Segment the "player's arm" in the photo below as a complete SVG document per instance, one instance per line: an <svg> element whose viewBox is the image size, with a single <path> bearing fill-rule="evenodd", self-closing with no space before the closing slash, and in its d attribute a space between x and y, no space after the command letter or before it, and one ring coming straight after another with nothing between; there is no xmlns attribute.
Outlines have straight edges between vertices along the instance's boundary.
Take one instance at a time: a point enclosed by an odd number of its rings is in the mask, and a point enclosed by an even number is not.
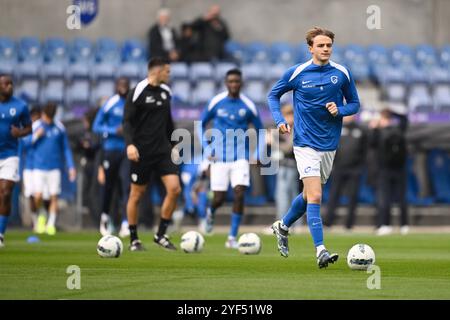
<svg viewBox="0 0 450 320"><path fill-rule="evenodd" d="M124 109L123 126L123 134L124 138L127 148L126 150L128 159L132 161L139 161L139 153L137 148L134 144L135 129L133 125L134 120L137 112L137 109L135 105L132 100L134 94L134 90L131 90L128 95L126 101Z"/></svg>
<svg viewBox="0 0 450 320"><path fill-rule="evenodd" d="M346 80L342 88L342 91L346 101L346 103L344 106L338 107L338 114L336 115L343 116L347 116L355 114L359 111L360 103L358 95L355 84L353 78L349 72L349 81L346 77Z"/></svg>
<svg viewBox="0 0 450 320"><path fill-rule="evenodd" d="M12 136L16 138L20 138L30 134L32 131L32 124L30 115L27 107L26 105L20 115L19 122L20 120L20 127L17 127L13 125L12 124L10 132Z"/></svg>
<svg viewBox="0 0 450 320"><path fill-rule="evenodd" d="M73 182L76 178L76 172L74 164L72 152L69 143L66 131L64 130L62 133L62 140L64 155L67 167L68 167L69 171L69 180Z"/></svg>
<svg viewBox="0 0 450 320"><path fill-rule="evenodd" d="M257 137L257 147L255 151L255 156L258 161L260 161L264 151L265 147L265 132L260 130L264 129L264 126L261 120L259 113L255 114L251 112L252 115L250 120L254 127L256 131Z"/></svg>
<svg viewBox="0 0 450 320"><path fill-rule="evenodd" d="M45 130L40 121L37 121L32 124L32 136L31 141L33 145L45 135Z"/></svg>
<svg viewBox="0 0 450 320"><path fill-rule="evenodd" d="M93 132L102 135L106 133L109 135L113 135L117 134L117 128L108 126L105 120L106 115L104 106L102 106L99 111L98 111L93 124Z"/></svg>
<svg viewBox="0 0 450 320"><path fill-rule="evenodd" d="M211 108L210 109L210 105L208 105L204 110L202 114L200 119L201 125L196 127L198 131L197 133L201 143L203 149L206 149L208 145L208 142L205 136L205 132L208 124L213 118L215 114L215 107Z"/></svg>
<svg viewBox="0 0 450 320"><path fill-rule="evenodd" d="M272 114L272 116L278 129L279 127L283 134L285 132L290 132L288 125L281 112L280 101L281 96L285 93L289 91L293 90L293 83L294 79L291 80L291 77L296 68L294 67L288 70L283 76L272 88L268 95L268 105Z"/></svg>

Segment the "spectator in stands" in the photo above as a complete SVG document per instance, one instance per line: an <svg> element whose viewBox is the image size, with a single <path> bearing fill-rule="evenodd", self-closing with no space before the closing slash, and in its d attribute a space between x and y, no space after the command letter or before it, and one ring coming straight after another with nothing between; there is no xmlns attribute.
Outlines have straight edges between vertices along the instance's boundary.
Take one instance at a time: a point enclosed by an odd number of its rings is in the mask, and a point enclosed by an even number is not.
<svg viewBox="0 0 450 320"><path fill-rule="evenodd" d="M169 9L163 8L158 11L158 22L150 28L148 35L148 39L149 51L150 57L161 57L169 60L174 61L178 60L179 56L177 50L177 38L176 33L174 28L169 25L170 21L170 13Z"/></svg>
<svg viewBox="0 0 450 320"><path fill-rule="evenodd" d="M200 44L198 34L197 32L194 32L192 25L188 23L183 23L181 27L181 36L179 40L179 50L180 60L189 63L202 60L200 48Z"/></svg>
<svg viewBox="0 0 450 320"><path fill-rule="evenodd" d="M205 16L201 17L194 21L192 25L193 29L199 33L200 39L202 46L203 59L208 61L218 59L225 59L225 52L224 47L225 43L229 38L229 33L227 25L220 15L220 5L212 5Z"/></svg>
<svg viewBox="0 0 450 320"><path fill-rule="evenodd" d="M377 158L378 174L376 187L377 195L378 226L377 235L384 235L392 233L391 220L391 206L395 195L398 199L401 213L400 218L401 228L400 230L402 234L407 234L409 230L408 223L408 209L406 197L407 177L407 153L405 132L407 127L407 116L396 114L387 109L381 111L380 119L371 122L370 126L373 130L371 133L370 141L371 146L375 148L377 152Z"/></svg>
<svg viewBox="0 0 450 320"><path fill-rule="evenodd" d="M358 194L361 177L365 164L367 145L367 132L355 120L355 115L343 117L343 126L339 146L334 163L334 169L331 176L331 185L328 204L327 216L324 223L327 226L332 226L335 219L335 210L339 203L340 196L344 190L348 190L347 194L349 198L348 209L348 213L345 225L346 229L352 229L354 222L355 214L358 198Z"/></svg>

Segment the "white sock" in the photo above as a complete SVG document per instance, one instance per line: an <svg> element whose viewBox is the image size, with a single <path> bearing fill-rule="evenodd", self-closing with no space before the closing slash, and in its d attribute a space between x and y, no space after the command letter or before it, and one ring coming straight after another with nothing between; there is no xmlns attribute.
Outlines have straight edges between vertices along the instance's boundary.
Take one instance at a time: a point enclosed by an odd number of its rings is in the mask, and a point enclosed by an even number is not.
<svg viewBox="0 0 450 320"><path fill-rule="evenodd" d="M287 226L281 221L280 226L280 228L284 230L285 231L289 231L289 227Z"/></svg>
<svg viewBox="0 0 450 320"><path fill-rule="evenodd" d="M109 216L108 214L103 212L101 215L101 222L107 222L109 220Z"/></svg>
<svg viewBox="0 0 450 320"><path fill-rule="evenodd" d="M50 212L49 217L47 222L47 226L55 226L56 218L56 212Z"/></svg>
<svg viewBox="0 0 450 320"><path fill-rule="evenodd" d="M236 237L229 235L228 238L228 240L236 240Z"/></svg>
<svg viewBox="0 0 450 320"><path fill-rule="evenodd" d="M320 245L316 247L316 256L318 257L321 251L325 249L326 249L324 245Z"/></svg>

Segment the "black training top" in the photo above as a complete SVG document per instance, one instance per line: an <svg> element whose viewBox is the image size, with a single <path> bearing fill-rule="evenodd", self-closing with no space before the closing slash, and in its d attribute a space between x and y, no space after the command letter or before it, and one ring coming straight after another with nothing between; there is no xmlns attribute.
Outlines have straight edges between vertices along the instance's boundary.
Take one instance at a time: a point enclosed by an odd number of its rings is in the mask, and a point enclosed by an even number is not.
<svg viewBox="0 0 450 320"><path fill-rule="evenodd" d="M147 79L143 79L128 95L124 109L123 132L125 140L127 146L131 144L136 146L140 155L144 155L149 156L169 153L172 147L170 138L174 128L170 107L171 91L167 85L153 86L149 84Z"/></svg>

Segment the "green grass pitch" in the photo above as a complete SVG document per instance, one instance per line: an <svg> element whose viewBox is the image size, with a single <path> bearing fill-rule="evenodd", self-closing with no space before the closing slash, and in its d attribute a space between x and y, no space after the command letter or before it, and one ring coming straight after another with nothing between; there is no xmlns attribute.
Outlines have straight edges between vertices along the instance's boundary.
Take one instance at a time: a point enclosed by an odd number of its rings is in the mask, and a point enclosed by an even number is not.
<svg viewBox="0 0 450 320"><path fill-rule="evenodd" d="M450 299L450 234L412 234L405 236L395 235L382 237L360 234L325 234L326 243L330 250L341 254L338 263L320 271L316 264L310 234L294 235L290 237L290 257L286 259L280 256L273 236L261 236L263 246L260 255L243 256L236 251L224 248L225 235L206 236L204 251L198 254L187 254L181 251L168 252L151 243L151 232L141 233L141 237L148 250L144 252L129 252L126 248L129 241L124 241L125 251L119 259L101 259L96 252L96 244L100 236L95 232L73 233L59 233L55 237L41 236L39 243L29 244L26 240L30 233L22 231L9 231L6 238L6 247L0 250L0 299L167 299L171 300L208 299L436 299ZM381 289L367 289L367 279L372 275L362 271L352 271L347 267L346 256L349 248L355 243L366 243L373 247L376 254L376 263L381 269ZM81 290L68 290L66 284L69 276L66 272L68 265L78 265L81 270ZM179 234L172 237L178 246L180 238Z"/></svg>

